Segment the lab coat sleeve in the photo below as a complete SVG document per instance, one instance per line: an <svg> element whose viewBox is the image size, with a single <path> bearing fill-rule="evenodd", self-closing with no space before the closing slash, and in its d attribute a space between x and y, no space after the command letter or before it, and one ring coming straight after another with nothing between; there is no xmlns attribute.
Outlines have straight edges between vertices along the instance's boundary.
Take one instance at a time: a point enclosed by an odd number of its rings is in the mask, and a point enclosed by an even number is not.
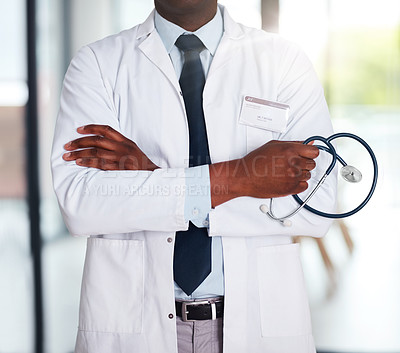
<svg viewBox="0 0 400 353"><path fill-rule="evenodd" d="M51 159L54 187L65 223L72 235L81 236L104 234L125 233L144 230L157 231L174 231L188 229L184 217L184 209L185 195L183 191L185 184L185 169L158 169L153 172L145 171L106 171L78 166L75 162L67 162L62 159L65 143L82 136L76 132L77 127L89 124L105 124L119 131L119 121L109 93L104 84L95 55L89 47L83 47L72 61L65 77L61 98L60 109L56 125Z"/></svg>
<svg viewBox="0 0 400 353"><path fill-rule="evenodd" d="M280 140L302 141L313 135L330 136L333 131L323 90L311 63L302 51L291 45L286 48L277 68L279 80L277 101L290 105L290 115L286 132L275 137ZM260 199L248 197L241 197L227 202L213 209L209 215L211 236L250 236L273 235L306 236L321 237L327 232L332 220L315 215L304 209L291 218L292 226L286 227L261 212L260 205L264 204L269 207L269 199ZM337 173L336 168L309 203L313 207L325 212L334 213L336 208L336 191ZM298 205L292 196L273 199L273 211L276 216L284 216L296 209ZM312 173L312 178L309 182L309 190L316 184L330 162L330 156L322 151L317 159L317 168ZM300 196L304 199L307 191Z"/></svg>

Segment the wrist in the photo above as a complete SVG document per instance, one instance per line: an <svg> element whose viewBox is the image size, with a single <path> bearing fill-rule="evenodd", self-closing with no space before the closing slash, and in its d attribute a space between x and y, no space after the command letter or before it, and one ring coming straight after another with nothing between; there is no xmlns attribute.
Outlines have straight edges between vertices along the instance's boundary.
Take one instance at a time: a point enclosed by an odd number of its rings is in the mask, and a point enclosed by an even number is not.
<svg viewBox="0 0 400 353"><path fill-rule="evenodd" d="M211 204L213 208L236 197L244 196L243 190L243 186L241 186L240 175L243 174L239 171L240 167L241 159L217 163L209 165L210 182Z"/></svg>

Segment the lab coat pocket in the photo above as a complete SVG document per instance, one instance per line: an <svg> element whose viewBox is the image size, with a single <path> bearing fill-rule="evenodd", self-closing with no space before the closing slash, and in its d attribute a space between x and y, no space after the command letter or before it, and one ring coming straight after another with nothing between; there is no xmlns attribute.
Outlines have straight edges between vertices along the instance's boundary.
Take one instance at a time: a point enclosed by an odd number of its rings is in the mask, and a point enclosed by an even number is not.
<svg viewBox="0 0 400 353"><path fill-rule="evenodd" d="M278 337L308 335L311 334L311 322L308 301L300 258L298 244L291 244L278 246L262 247L257 249L257 253L261 323L262 337Z"/></svg>
<svg viewBox="0 0 400 353"><path fill-rule="evenodd" d="M115 333L141 333L142 327L143 293L144 289L143 280L143 242L139 240L115 240L96 238L88 238L87 249L82 285L79 324L79 329L85 331Z"/></svg>

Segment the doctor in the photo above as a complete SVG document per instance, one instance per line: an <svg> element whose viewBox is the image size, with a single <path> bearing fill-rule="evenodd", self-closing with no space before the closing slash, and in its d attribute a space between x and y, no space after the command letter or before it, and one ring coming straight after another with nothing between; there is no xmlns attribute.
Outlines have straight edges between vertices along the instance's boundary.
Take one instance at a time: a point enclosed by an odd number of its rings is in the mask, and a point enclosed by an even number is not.
<svg viewBox="0 0 400 353"><path fill-rule="evenodd" d="M65 222L73 236L89 236L81 293L79 324L76 353L184 353L189 352L262 353L315 353L307 298L297 246L290 242L293 235L324 236L331 222L303 210L292 218L292 227L285 227L261 214L259 207L267 198L276 197L276 214L285 213L297 206L290 195L301 192L315 182L310 173L315 167L319 149L298 142L312 135L331 135L332 129L322 89L309 61L297 47L275 35L236 24L217 0L155 0L155 9L143 24L82 48L72 61L65 78L53 144L52 165L54 186ZM335 181L333 177L326 182L313 200L313 204L328 211L335 207ZM264 120L260 114L265 108L271 113ZM282 129L272 128L267 119L273 124L284 125ZM319 156L316 171L324 161Z"/></svg>

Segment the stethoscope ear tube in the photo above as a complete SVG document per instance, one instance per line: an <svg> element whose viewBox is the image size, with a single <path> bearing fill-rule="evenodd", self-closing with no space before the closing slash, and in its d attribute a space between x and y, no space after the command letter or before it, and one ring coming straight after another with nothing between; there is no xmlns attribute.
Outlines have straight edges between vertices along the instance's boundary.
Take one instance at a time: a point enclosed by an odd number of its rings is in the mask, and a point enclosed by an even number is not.
<svg viewBox="0 0 400 353"><path fill-rule="evenodd" d="M328 213L317 210L308 205L303 202L298 195L293 195L293 198L305 209L317 215L327 218L337 219L341 218L345 218L355 214L363 208L368 202L371 198L375 190L377 184L378 172L378 165L377 160L374 153L368 144L361 138L353 134L349 133L338 133L333 135L328 138L324 138L320 136L315 136L311 137L304 141L304 144L317 140L321 141L328 146L328 148L317 146L320 149L330 153L332 156L332 161L325 174L328 175L333 169L338 159L343 160L336 154L336 150L331 143L334 139L340 138L342 137L351 138L359 142L368 152L370 156L373 163L374 173L373 177L373 181L369 192L366 197L357 207L352 210L348 212L336 214Z"/></svg>

